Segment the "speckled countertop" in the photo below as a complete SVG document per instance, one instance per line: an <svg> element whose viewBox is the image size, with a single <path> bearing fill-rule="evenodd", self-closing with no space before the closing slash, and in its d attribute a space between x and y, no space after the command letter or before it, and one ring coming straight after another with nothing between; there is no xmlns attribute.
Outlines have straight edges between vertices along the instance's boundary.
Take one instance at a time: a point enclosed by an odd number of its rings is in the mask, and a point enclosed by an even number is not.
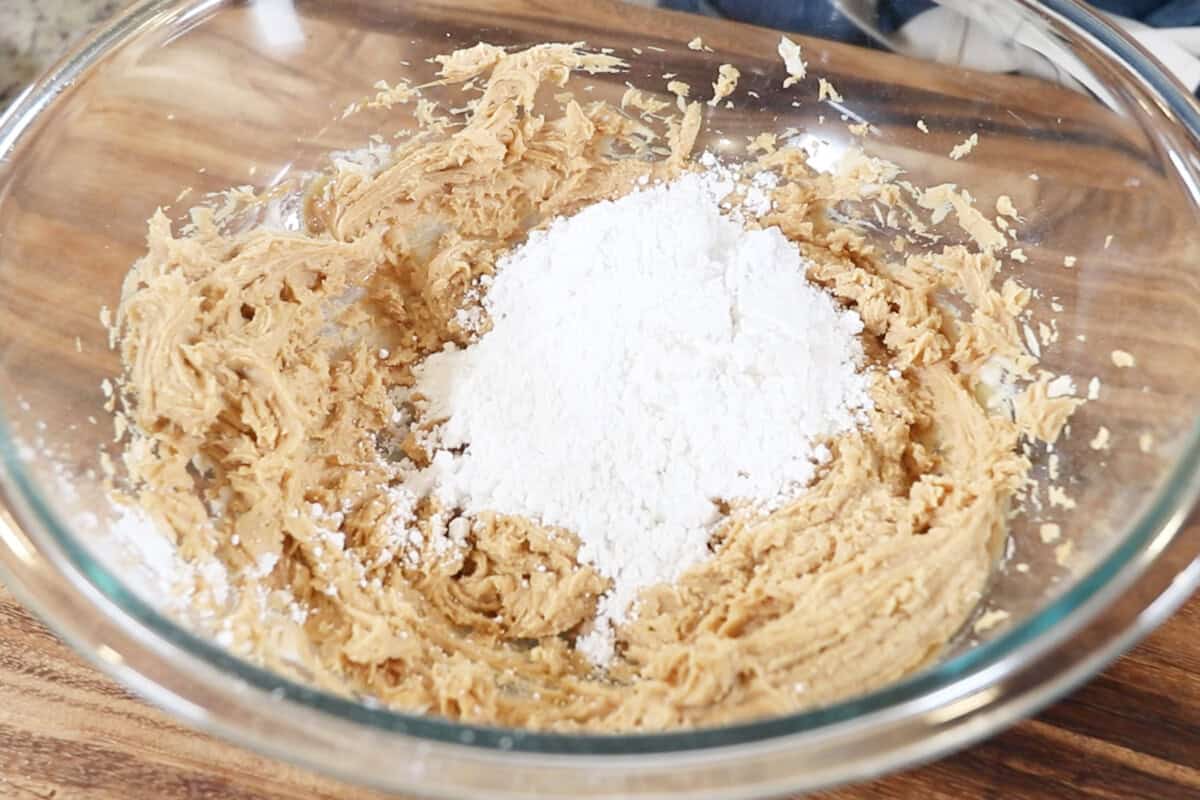
<svg viewBox="0 0 1200 800"><path fill-rule="evenodd" d="M4 105L50 64L79 37L91 27L108 17L128 0L0 0L0 108Z"/></svg>

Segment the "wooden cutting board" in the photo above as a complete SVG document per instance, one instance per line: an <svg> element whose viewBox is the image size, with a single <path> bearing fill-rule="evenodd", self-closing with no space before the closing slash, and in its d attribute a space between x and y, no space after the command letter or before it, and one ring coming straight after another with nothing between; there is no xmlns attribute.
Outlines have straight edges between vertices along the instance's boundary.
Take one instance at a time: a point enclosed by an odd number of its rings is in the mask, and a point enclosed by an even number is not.
<svg viewBox="0 0 1200 800"><path fill-rule="evenodd" d="M0 588L0 799L9 800L375 800L384 796L348 786L238 748L186 728L137 699L87 665ZM1069 698L990 741L936 763L865 785L823 794L823 800L862 798L919 798L930 800L963 800L977 798L1200 798L1200 600L1198 596L1145 642Z"/></svg>

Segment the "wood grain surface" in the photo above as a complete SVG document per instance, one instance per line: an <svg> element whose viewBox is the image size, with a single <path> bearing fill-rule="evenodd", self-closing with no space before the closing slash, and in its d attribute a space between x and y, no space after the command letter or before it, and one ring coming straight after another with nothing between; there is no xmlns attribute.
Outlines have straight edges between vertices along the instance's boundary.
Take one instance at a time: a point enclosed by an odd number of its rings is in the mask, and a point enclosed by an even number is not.
<svg viewBox="0 0 1200 800"><path fill-rule="evenodd" d="M293 130L278 119L296 119L296 129L323 133L289 144L288 152L324 153L337 145L320 125L347 100L332 92L351 83L338 73L355 53L382 59L402 57L380 34L334 38L296 63L259 64L283 82L255 85L248 65L228 76L216 46L241 40L217 28L194 33L193 62L174 64L174 51L143 70L142 96L93 85L97 99L78 92L76 123L44 146L44 174L69 173L77 191L69 197L31 184L11 207L30 219L24 253L10 238L8 248L24 258L28 285L15 280L0 304L0 321L37 320L21 329L28 352L6 355L14 372L31 363L24 391L38 409L77 384L82 369L91 388L113 372L96 319L96 298L119 281L102 279L101 258L115 276L139 253L146 207L190 184L199 192L236 183L251 165L268 175L281 165L268 133ZM919 173L914 142L943 154L963 136L967 120L988 134L983 148L967 163L937 164L947 179L979 182L1012 195L1022 209L1036 209L1029 241L1051 228L1059 235L1033 255L1053 267L1039 286L1063 295L1097 324L1087 331L1097 354L1145 336L1143 372L1163 394L1146 395L1112 377L1114 404L1105 410L1107 425L1122 434L1112 415L1135 390L1139 415L1150 414L1149 402L1190 404L1196 393L1170 379L1195 357L1167 323L1194 313L1194 233L1160 228L1171 216L1125 191L1130 178L1151 182L1155 177L1139 159L1145 146L1131 126L1069 92L1053 93L1027 79L970 76L942 70L899 71L892 94L871 93L863 76L900 61L825 43L836 83L884 133L874 144L880 155L904 154ZM254 754L185 728L88 667L0 588L0 800L268 800L370 800L381 797ZM1197 598L1135 650L1069 698L983 744L928 766L823 795L824 800L859 798L1200 798L1200 603ZM1095 231L1117 231L1117 246L1086 263L1092 277L1118 297L1128 284L1155 294L1162 341L1132 313L1099 314L1100 302L1058 267L1062 255L1100 239ZM747 36L698 18L673 17L675 30L645 11L621 11L624 27L681 42L700 30L717 55L689 54L683 68L698 86L710 79L716 60L754 50ZM511 39L538 40L562 5L543 0L503 0L490 5L498 28L511 17L528 27L507 32ZM93 229L85 200L149 161L161 186L116 197ZM150 119L144 108L167 108L158 94L179 94L164 78L172 69L189 74L189 91L213 90L180 106L178 125L164 113ZM573 2L569 28L581 38L613 19L604 2ZM438 37L479 0L449 0L430 31ZM49 354L75 353L69 342L82 332L87 350L61 374L43 368ZM1171 253L1179 264L1162 288L1129 264L1165 262ZM184 115L216 108L221 125L238 109L240 128L206 127ZM1132 459L1100 487L1135 482L1147 466ZM309 84L293 80L301 66L316 75L310 85L336 99L327 104L304 101ZM72 264L84 256L92 258L94 286L83 283ZM916 104L935 132L925 141L913 125ZM747 69L743 89L770 82ZM80 436L75 444L90 457L99 445ZM43 290L52 291L56 315L45 315ZM109 146L124 134L138 149ZM793 114L790 102L766 111ZM1078 364L1090 352L1066 352ZM216 145L237 134L238 147ZM374 66L361 74L396 74ZM773 60L773 43L757 49ZM1085 373L1108 375L1101 363ZM845 127L831 117L827 131ZM187 139L186 129L208 134Z"/></svg>
<svg viewBox="0 0 1200 800"><path fill-rule="evenodd" d="M385 796L345 785L241 749L179 725L163 713L138 700L86 664L0 588L0 799L19 800L374 800ZM822 800L857 800L861 798L927 798L934 800L973 798L1200 798L1200 600L1198 596L1138 647L1070 697L991 740L939 762L862 785L822 794Z"/></svg>

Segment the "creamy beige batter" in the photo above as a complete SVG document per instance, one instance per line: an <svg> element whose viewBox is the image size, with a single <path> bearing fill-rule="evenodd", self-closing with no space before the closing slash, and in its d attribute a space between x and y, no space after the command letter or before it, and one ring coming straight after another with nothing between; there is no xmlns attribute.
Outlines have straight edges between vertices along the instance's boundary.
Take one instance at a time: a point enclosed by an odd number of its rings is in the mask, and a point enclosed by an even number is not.
<svg viewBox="0 0 1200 800"><path fill-rule="evenodd" d="M289 675L338 692L373 697L395 708L479 722L562 730L651 730L715 724L816 706L884 685L932 661L975 610L1003 540L1005 511L1030 466L1017 449L1021 433L1052 440L1078 401L1047 396L1045 373L1018 399L1016 420L981 406L983 365L1001 363L1013 377L1033 380L1036 361L1021 347L1016 324L1030 293L1010 279L994 289L1004 238L950 186L925 192L897 181L894 167L865 157L849 158L835 175L816 175L795 148L768 148L757 164L784 176L762 225L778 225L816 263L809 277L862 315L866 351L878 369L869 426L830 443L835 457L803 497L766 517L735 511L713 534L713 557L677 582L644 591L636 620L619 630L619 659L601 675L571 646L607 581L575 561L576 537L499 514L478 517L463 547L408 560L393 535L397 454L425 459L414 436L393 433L390 389L410 384L412 365L447 342L470 344L455 318L473 283L537 223L627 191L637 177L667 178L686 169L700 121L698 102L668 121L667 150L644 121L563 91L571 71L616 72L619 60L554 44L511 53L483 44L441 59L446 82L477 81L486 88L464 120L427 119L428 130L398 144L390 164L377 174L333 169L311 189L307 230L223 232L219 213L194 209L192 227L177 236L161 212L150 221L147 252L127 278L116 324L125 370L120 393L128 426L128 494L157 518L188 558L218 557L235 577L226 598L195 576L187 588L209 617L197 624L229 634L234 650ZM828 214L875 200L904 220L905 235L887 252ZM921 216L952 211L977 243L969 247L909 246L934 240ZM426 532L441 522L425 500L416 514ZM934 300L947 292L957 296L958 314ZM410 103L420 92L405 89L390 100Z"/></svg>

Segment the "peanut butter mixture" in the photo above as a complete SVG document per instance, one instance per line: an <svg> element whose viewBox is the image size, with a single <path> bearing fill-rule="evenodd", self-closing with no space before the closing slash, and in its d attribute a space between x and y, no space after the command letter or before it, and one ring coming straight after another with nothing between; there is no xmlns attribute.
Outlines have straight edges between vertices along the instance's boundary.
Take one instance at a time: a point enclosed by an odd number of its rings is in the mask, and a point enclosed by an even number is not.
<svg viewBox="0 0 1200 800"><path fill-rule="evenodd" d="M578 541L571 531L546 529L526 519L486 513L453 525L430 498L414 502L395 465L402 459L425 463L419 435L393 398L412 382L412 366L449 342L468 347L474 334L462 319L478 306L477 282L536 225L630 190L639 178L668 179L690 168L703 100L670 117L633 115L570 90L572 72L619 72L622 61L567 45L544 45L513 53L483 44L439 58L444 82L479 84L483 94L455 120L426 116L426 130L400 142L374 167L333 166L310 186L301 231L263 224L233 230L218 210L194 208L191 225L176 233L161 211L149 222L148 251L129 273L114 329L126 372L119 383L128 499L147 509L188 560L217 559L228 569L228 587L193 575L184 586L200 626L243 655L293 678L399 709L476 722L559 730L630 731L713 725L821 705L885 685L933 661L975 611L1004 540L1004 518L1030 467L1018 448L1021 435L1053 441L1078 401L1052 394L1017 331L1030 292L1000 272L1005 240L955 187L913 188L891 164L851 153L832 175L812 171L798 147L771 147L752 166L779 174L773 209L749 225L778 226L815 263L808 277L861 315L874 379L869 424L829 443L834 457L800 498L768 514L732 509L711 537L712 557L674 583L644 590L634 619L617 630L618 658L601 672L573 648L607 581L575 558ZM872 202L885 208L899 242L885 247L852 219ZM1028 386L1008 405L987 374ZM388 102L416 102L419 90L390 90ZM957 221L959 245L930 231Z"/></svg>

